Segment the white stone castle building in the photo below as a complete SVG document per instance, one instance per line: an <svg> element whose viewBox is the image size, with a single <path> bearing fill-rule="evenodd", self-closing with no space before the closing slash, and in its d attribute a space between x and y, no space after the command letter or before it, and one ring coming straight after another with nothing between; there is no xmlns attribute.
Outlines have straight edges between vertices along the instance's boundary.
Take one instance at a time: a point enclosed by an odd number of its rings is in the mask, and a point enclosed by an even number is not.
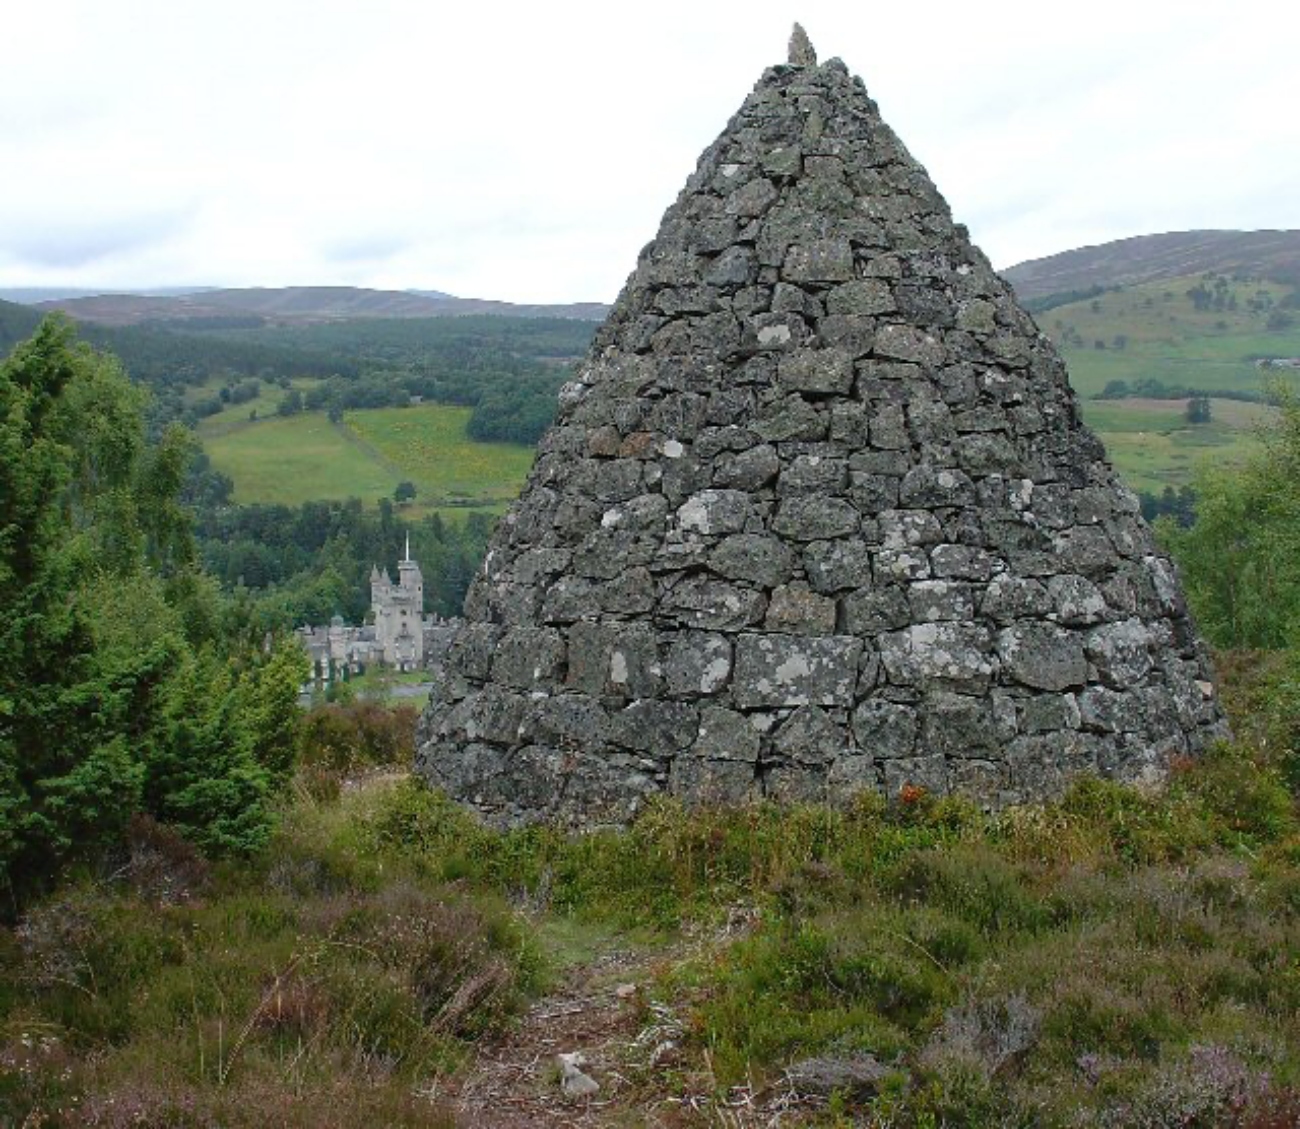
<svg viewBox="0 0 1300 1129"><path fill-rule="evenodd" d="M370 576L371 596L371 622L359 627L346 626L341 616L335 616L328 627L301 627L297 633L312 660L314 681L323 683L361 673L369 668L379 666L406 672L424 669L428 657L440 646L451 625L437 617L424 615L424 582L418 563L411 558L408 535L404 558L398 565L398 578L395 584L386 569L372 568Z"/></svg>
<svg viewBox="0 0 1300 1129"><path fill-rule="evenodd" d="M410 558L408 534L404 558L398 565L399 578L396 584L392 582L386 569L381 573L377 567L372 567L370 578L375 642L381 650L383 664L404 671L419 669L423 659L423 614L424 590L422 573L417 563Z"/></svg>

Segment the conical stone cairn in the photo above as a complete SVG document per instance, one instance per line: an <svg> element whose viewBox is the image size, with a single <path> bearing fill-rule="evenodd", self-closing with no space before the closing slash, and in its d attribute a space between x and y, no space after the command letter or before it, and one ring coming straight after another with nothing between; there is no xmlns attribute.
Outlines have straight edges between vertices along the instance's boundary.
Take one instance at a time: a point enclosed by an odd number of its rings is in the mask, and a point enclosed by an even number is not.
<svg viewBox="0 0 1300 1129"><path fill-rule="evenodd" d="M861 790L963 792L989 807L1053 796L1080 772L1155 783L1176 757L1194 754L1226 731L1205 658L1173 570L1080 415L1063 363L879 114L863 85L838 59L821 64L797 28L789 64L770 68L699 164L638 264L560 405L520 498L499 524L419 728L418 772L498 826L545 819L576 826L626 822L653 796L668 793L691 803L839 801Z"/></svg>

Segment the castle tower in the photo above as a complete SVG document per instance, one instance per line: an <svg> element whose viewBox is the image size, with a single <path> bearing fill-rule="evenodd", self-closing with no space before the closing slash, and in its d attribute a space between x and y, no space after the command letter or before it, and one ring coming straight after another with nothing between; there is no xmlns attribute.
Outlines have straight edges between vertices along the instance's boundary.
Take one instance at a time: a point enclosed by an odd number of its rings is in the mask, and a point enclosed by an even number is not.
<svg viewBox="0 0 1300 1129"><path fill-rule="evenodd" d="M374 567L371 574L372 604L377 641L382 649L385 665L404 671L419 669L423 664L423 619L424 593L422 573L417 563L411 558L408 534L404 555L398 566L398 583L394 585L386 570L381 574Z"/></svg>
<svg viewBox="0 0 1300 1129"><path fill-rule="evenodd" d="M399 585L411 604L417 619L422 619L424 594L422 573L418 564L410 557L409 533L406 538L404 559L399 564Z"/></svg>
<svg viewBox="0 0 1300 1129"><path fill-rule="evenodd" d="M561 404L521 496L499 525L420 729L417 770L498 824L554 817L577 825L628 819L649 796L666 791L696 801L839 799L859 789L963 791L992 806L1055 794L1078 772L1155 781L1175 755L1194 753L1224 730L1206 664L1174 573L1081 417L1062 362L868 98L838 59L820 65L800 32L788 64L769 69L693 173L636 267Z"/></svg>

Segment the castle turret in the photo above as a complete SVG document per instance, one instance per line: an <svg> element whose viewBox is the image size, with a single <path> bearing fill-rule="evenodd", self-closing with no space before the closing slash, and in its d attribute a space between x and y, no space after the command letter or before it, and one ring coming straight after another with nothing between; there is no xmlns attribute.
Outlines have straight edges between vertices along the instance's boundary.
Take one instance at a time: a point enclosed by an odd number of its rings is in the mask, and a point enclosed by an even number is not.
<svg viewBox="0 0 1300 1129"><path fill-rule="evenodd" d="M399 586L412 602L415 617L418 621L423 615L423 582L422 573L417 563L410 557L409 533L406 538L405 557L399 564Z"/></svg>

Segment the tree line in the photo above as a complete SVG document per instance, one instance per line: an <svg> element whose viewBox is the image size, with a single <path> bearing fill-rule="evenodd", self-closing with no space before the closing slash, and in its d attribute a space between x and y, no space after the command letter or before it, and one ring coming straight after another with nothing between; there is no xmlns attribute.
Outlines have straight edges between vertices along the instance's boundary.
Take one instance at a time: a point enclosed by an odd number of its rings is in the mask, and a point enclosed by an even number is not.
<svg viewBox="0 0 1300 1129"><path fill-rule="evenodd" d="M300 505L203 506L196 515L197 544L207 572L248 605L250 618L265 630L285 630L306 624L324 624L336 613L352 623L361 623L370 607L369 574L372 565L393 570L409 534L412 556L419 562L425 578L426 611L445 616L458 615L469 583L484 554L493 521L481 513L468 513L463 522L444 521L437 513L412 522L399 517L390 499L381 499L375 509L366 509L358 498L345 501L311 502Z"/></svg>

